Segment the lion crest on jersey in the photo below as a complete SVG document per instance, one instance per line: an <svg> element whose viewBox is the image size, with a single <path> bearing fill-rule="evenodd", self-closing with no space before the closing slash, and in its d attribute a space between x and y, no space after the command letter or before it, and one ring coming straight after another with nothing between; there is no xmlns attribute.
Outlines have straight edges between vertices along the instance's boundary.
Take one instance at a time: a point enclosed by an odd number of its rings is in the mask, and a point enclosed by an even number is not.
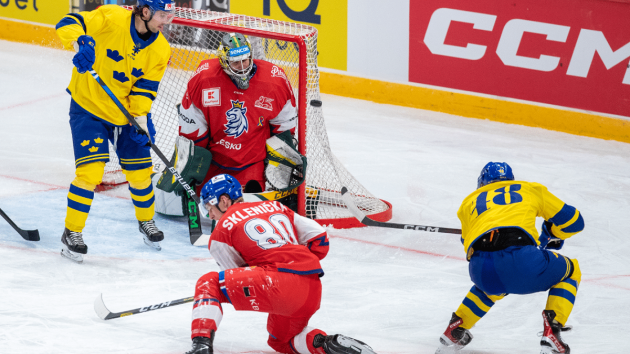
<svg viewBox="0 0 630 354"><path fill-rule="evenodd" d="M224 125L226 129L224 131L227 136L238 138L245 132L248 132L248 121L246 116L247 108L244 107L244 103L237 100L231 100L232 108L227 111L226 115L228 123Z"/></svg>

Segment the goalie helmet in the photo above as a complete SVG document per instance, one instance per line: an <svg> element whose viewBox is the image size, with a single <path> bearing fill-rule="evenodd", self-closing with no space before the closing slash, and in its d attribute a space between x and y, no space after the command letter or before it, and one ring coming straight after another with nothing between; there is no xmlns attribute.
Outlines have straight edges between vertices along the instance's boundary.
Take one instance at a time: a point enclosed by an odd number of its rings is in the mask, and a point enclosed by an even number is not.
<svg viewBox="0 0 630 354"><path fill-rule="evenodd" d="M218 204L220 196L227 194L230 199L233 201L243 197L241 184L233 176L226 174L220 174L210 179L203 187L200 193L203 205L207 204L214 205Z"/></svg>
<svg viewBox="0 0 630 354"><path fill-rule="evenodd" d="M220 64L224 71L232 80L236 84L239 89L247 89L252 75L253 67L252 47L247 37L239 33L229 33L224 35L217 50L217 54L219 58Z"/></svg>
<svg viewBox="0 0 630 354"><path fill-rule="evenodd" d="M494 182L510 180L514 180L514 176L511 168L507 163L503 162L488 162L481 171L478 181L477 188L480 188L486 185Z"/></svg>

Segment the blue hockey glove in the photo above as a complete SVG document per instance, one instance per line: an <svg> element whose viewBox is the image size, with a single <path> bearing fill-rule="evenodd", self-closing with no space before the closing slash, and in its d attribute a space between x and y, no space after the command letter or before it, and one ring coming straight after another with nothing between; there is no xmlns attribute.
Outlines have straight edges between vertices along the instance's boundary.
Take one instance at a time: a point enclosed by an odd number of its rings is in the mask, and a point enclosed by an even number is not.
<svg viewBox="0 0 630 354"><path fill-rule="evenodd" d="M77 67L77 71L82 74L91 69L95 61L95 41L91 36L83 35L77 39L77 43L79 47L78 51L73 58L73 64Z"/></svg>
<svg viewBox="0 0 630 354"><path fill-rule="evenodd" d="M151 118L150 112L146 117L135 117L137 121L141 128L145 129L144 125L146 124L146 130L147 130L151 137L151 142L155 142L155 138L156 132L154 125ZM145 132L141 132L136 129L133 129L129 137L135 142L150 149L149 139ZM146 118L146 122L145 124L144 120Z"/></svg>
<svg viewBox="0 0 630 354"><path fill-rule="evenodd" d="M542 226L541 233L539 237L540 245L540 249L549 249L560 250L564 244L564 240L558 238L553 235L551 231L552 223L548 221L545 221Z"/></svg>

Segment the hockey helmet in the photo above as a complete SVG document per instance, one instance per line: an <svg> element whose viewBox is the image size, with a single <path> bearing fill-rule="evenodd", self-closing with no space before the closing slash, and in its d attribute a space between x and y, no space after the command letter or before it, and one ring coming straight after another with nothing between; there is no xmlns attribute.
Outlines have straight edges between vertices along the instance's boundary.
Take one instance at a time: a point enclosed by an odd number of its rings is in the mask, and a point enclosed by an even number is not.
<svg viewBox="0 0 630 354"><path fill-rule="evenodd" d="M221 66L226 74L229 76L239 89L248 89L253 67L252 47L247 37L239 33L228 33L223 36L217 52Z"/></svg>
<svg viewBox="0 0 630 354"><path fill-rule="evenodd" d="M488 162L481 171L478 180L477 188L480 188L486 185L494 182L510 180L514 180L514 176L511 167L507 163L503 162Z"/></svg>
<svg viewBox="0 0 630 354"><path fill-rule="evenodd" d="M137 0L137 7L142 7L147 6L153 11L163 11L171 13L175 11L175 6L174 1L170 0Z"/></svg>
<svg viewBox="0 0 630 354"><path fill-rule="evenodd" d="M137 8L141 9L146 6L151 10L151 16L148 21L150 21L156 13L158 11L164 11L169 24L175 16L174 12L175 10L175 4L173 0L137 0Z"/></svg>
<svg viewBox="0 0 630 354"><path fill-rule="evenodd" d="M210 179L203 187L200 193L203 205L207 204L214 205L218 204L220 196L226 194L232 200L237 200L243 196L241 184L239 183L237 179L230 175L226 174L220 174Z"/></svg>

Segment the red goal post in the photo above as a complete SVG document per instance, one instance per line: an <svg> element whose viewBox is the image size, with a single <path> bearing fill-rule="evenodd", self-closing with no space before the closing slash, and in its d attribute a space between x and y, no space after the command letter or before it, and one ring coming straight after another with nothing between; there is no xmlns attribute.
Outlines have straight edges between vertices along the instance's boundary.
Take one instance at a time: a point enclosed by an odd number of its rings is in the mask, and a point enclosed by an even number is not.
<svg viewBox="0 0 630 354"><path fill-rule="evenodd" d="M315 27L294 23L227 13L176 7L173 23L164 27L163 34L171 46L172 54L151 111L157 132L156 144L166 157L170 157L178 134L178 116L175 105L181 101L187 83L201 61L216 57L216 50L224 33L238 32L248 36L253 47L254 59L266 60L283 69L297 99L298 117L297 137L299 151L308 158L306 181L298 188L298 213L314 219L324 225L332 225L337 228L347 228L363 226L347 209L341 195L341 188L346 186L358 207L371 218L378 221L391 220L392 210L391 204L375 197L351 175L332 153L325 127L322 108L309 104L314 100L321 100L319 89L319 71L317 65L317 31ZM106 168L106 176L120 169L116 157L113 153ZM156 172L160 172L165 167L154 154L153 159Z"/></svg>

